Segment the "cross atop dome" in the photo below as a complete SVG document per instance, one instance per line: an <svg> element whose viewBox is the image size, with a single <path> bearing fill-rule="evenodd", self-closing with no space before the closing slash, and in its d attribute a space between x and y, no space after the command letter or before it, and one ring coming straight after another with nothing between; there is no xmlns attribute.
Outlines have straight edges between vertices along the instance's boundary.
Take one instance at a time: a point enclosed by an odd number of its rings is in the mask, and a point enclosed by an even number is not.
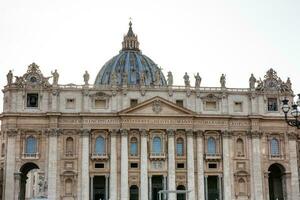
<svg viewBox="0 0 300 200"><path fill-rule="evenodd" d="M128 34L124 36L122 44L122 51L128 50L139 51L140 51L139 48L139 44L137 35L135 35L132 29L132 25L131 18L129 24L129 29L127 33Z"/></svg>

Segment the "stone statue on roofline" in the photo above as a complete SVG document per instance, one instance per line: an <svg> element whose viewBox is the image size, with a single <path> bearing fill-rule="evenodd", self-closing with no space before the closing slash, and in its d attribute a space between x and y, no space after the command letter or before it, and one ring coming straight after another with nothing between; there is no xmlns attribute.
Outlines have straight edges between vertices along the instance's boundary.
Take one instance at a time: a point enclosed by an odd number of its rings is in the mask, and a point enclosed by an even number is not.
<svg viewBox="0 0 300 200"><path fill-rule="evenodd" d="M286 84L291 91L292 89L292 84L290 78L289 76L286 82Z"/></svg>
<svg viewBox="0 0 300 200"><path fill-rule="evenodd" d="M249 87L250 89L254 89L255 87L256 79L253 74L254 73L252 73L249 79Z"/></svg>
<svg viewBox="0 0 300 200"><path fill-rule="evenodd" d="M117 76L115 71L113 71L111 75L111 85L116 86L117 84Z"/></svg>
<svg viewBox="0 0 300 200"><path fill-rule="evenodd" d="M140 86L145 86L145 73L142 71L140 74Z"/></svg>
<svg viewBox="0 0 300 200"><path fill-rule="evenodd" d="M84 81L85 85L88 85L89 83L88 84L90 76L88 72L86 70L83 76Z"/></svg>
<svg viewBox="0 0 300 200"><path fill-rule="evenodd" d="M57 70L56 68L54 72L51 71L51 73L53 77L53 85L57 85L58 84L59 74L57 71Z"/></svg>
<svg viewBox="0 0 300 200"><path fill-rule="evenodd" d="M226 86L226 78L224 74L222 74L220 78L220 83L222 88L225 88Z"/></svg>
<svg viewBox="0 0 300 200"><path fill-rule="evenodd" d="M195 86L196 88L200 88L201 80L202 80L198 72L197 73L195 77L194 75L195 79Z"/></svg>
<svg viewBox="0 0 300 200"><path fill-rule="evenodd" d="M160 77L161 77L160 73L160 69L158 68L155 73L155 86L159 86L160 84Z"/></svg>
<svg viewBox="0 0 300 200"><path fill-rule="evenodd" d="M172 86L173 84L173 76L171 71L169 71L167 75L167 82L168 86Z"/></svg>
<svg viewBox="0 0 300 200"><path fill-rule="evenodd" d="M186 71L184 76L184 78L183 76L184 82L186 87L190 87L190 83L189 76Z"/></svg>
<svg viewBox="0 0 300 200"><path fill-rule="evenodd" d="M13 80L13 75L12 70L9 70L9 71L7 75L7 85L11 85Z"/></svg>

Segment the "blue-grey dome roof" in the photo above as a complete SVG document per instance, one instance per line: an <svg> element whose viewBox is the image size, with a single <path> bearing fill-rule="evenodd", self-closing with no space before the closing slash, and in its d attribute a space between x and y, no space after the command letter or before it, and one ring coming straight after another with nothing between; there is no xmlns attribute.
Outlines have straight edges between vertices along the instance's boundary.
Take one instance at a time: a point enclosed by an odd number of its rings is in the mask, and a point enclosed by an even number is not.
<svg viewBox="0 0 300 200"><path fill-rule="evenodd" d="M114 84L113 81L117 85L125 85L123 84L133 85L142 84L147 86L152 85L167 85L166 80L160 68L148 57L142 54L139 48L139 43L136 35L132 32L131 21L130 24L128 34L124 36L124 40L122 44L123 47L119 54L115 56L108 61L104 65L101 69L96 78L94 85L109 85ZM157 80L159 76L159 83Z"/></svg>

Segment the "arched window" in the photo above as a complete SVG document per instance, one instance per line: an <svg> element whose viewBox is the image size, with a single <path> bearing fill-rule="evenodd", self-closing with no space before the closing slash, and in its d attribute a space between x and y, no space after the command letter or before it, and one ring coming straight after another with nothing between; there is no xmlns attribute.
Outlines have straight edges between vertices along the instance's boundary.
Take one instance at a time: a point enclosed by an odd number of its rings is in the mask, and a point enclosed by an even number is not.
<svg viewBox="0 0 300 200"><path fill-rule="evenodd" d="M154 137L153 139L152 150L153 148L153 153L158 154L160 154L162 151L161 142L161 138L159 137Z"/></svg>
<svg viewBox="0 0 300 200"><path fill-rule="evenodd" d="M72 195L72 181L69 177L65 182L65 194L68 195Z"/></svg>
<svg viewBox="0 0 300 200"><path fill-rule="evenodd" d="M244 143L242 139L240 138L238 139L237 140L237 149L236 147L237 152L237 156L244 156Z"/></svg>
<svg viewBox="0 0 300 200"><path fill-rule="evenodd" d="M138 154L138 147L137 138L136 137L132 137L131 139L130 146L130 155L135 156L139 155Z"/></svg>
<svg viewBox="0 0 300 200"><path fill-rule="evenodd" d="M246 183L243 178L240 178L238 182L239 191L239 195L246 195L246 191L247 191L246 187Z"/></svg>
<svg viewBox="0 0 300 200"><path fill-rule="evenodd" d="M132 185L131 187L130 185L130 200L138 200L139 194L139 189L136 185Z"/></svg>
<svg viewBox="0 0 300 200"><path fill-rule="evenodd" d="M100 136L96 139L95 148L95 153L98 154L102 155L106 153L106 148L105 139L101 136Z"/></svg>
<svg viewBox="0 0 300 200"><path fill-rule="evenodd" d="M72 155L73 155L74 146L74 142L72 137L68 137L66 140L66 154L71 156Z"/></svg>
<svg viewBox="0 0 300 200"><path fill-rule="evenodd" d="M177 141L176 146L176 150L177 156L183 156L184 154L184 142L182 138L178 138Z"/></svg>
<svg viewBox="0 0 300 200"><path fill-rule="evenodd" d="M25 153L30 154L35 154L37 151L37 142L35 137L31 136L29 136L26 140L26 146Z"/></svg>
<svg viewBox="0 0 300 200"><path fill-rule="evenodd" d="M271 155L279 155L280 154L279 147L279 143L277 139L275 138L274 137L271 141Z"/></svg>
<svg viewBox="0 0 300 200"><path fill-rule="evenodd" d="M208 140L208 144L207 148L208 154L216 154L216 142L214 138L210 137Z"/></svg>
<svg viewBox="0 0 300 200"><path fill-rule="evenodd" d="M177 196L177 200L185 200L186 198L186 194L184 193L178 193ZM185 190L185 186L182 185L178 185L180 186L177 186L177 190Z"/></svg>

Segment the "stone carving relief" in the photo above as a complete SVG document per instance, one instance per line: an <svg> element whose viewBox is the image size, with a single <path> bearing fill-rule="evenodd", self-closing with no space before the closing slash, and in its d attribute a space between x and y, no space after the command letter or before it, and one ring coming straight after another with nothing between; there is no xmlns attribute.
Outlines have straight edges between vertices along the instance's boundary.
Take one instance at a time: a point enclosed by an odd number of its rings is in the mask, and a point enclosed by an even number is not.
<svg viewBox="0 0 300 200"><path fill-rule="evenodd" d="M160 113L162 111L161 102L159 100L155 100L153 103L153 105L152 110L156 113Z"/></svg>
<svg viewBox="0 0 300 200"><path fill-rule="evenodd" d="M282 81L277 75L277 72L271 68L271 69L267 71L265 77L264 75L264 80L263 80L260 78L257 82L256 90L259 91L271 91L288 92L292 92L291 86L291 82L289 78L288 79L286 82Z"/></svg>

